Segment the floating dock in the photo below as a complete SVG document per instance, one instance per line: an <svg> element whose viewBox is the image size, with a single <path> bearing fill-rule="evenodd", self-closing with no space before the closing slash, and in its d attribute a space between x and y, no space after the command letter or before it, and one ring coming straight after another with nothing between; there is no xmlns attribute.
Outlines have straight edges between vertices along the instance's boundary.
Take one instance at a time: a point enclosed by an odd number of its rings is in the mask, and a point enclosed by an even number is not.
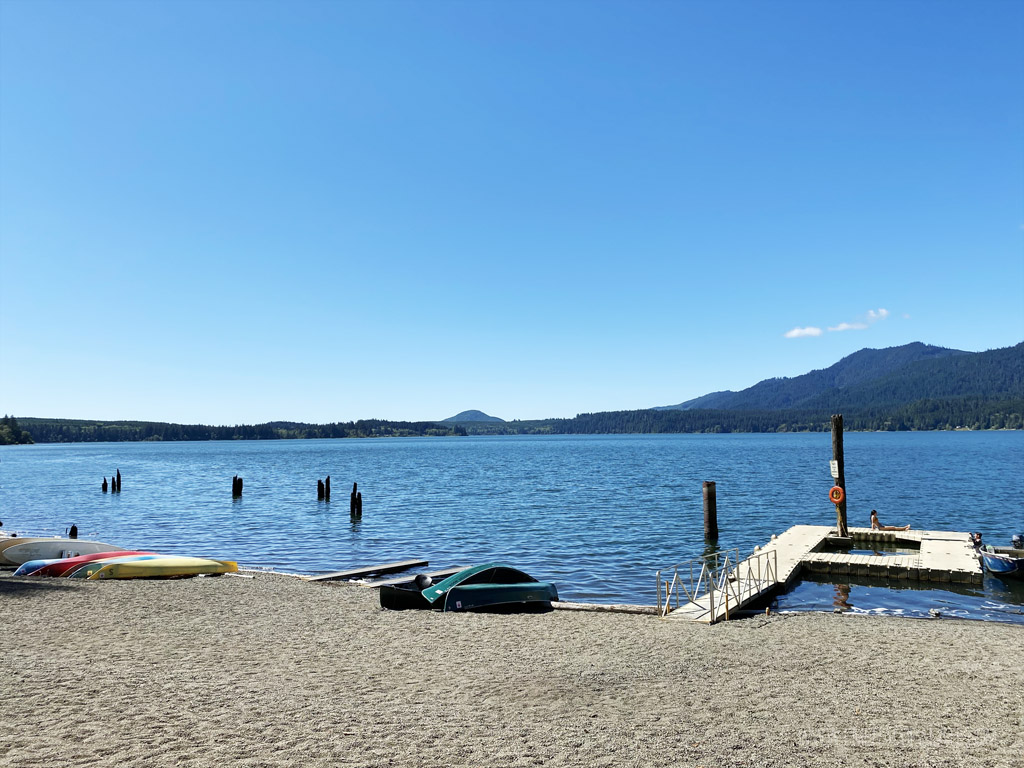
<svg viewBox="0 0 1024 768"><path fill-rule="evenodd" d="M878 577L896 581L963 583L982 583L983 570L967 533L936 531L878 531L865 528L851 528L849 540L838 539L835 527L799 525L787 530L744 560L728 555L702 559L695 569L695 562L672 568L670 580L667 571L658 571L659 611L666 619L713 623L725 619L774 591L792 583L804 569L816 573Z"/></svg>
<svg viewBox="0 0 1024 768"><path fill-rule="evenodd" d="M852 528L853 549L860 550L859 554L836 552L810 551L802 558L801 565L814 573L863 576L912 581L956 583L983 583L983 570L968 533L933 531L908 531L902 532L878 531L865 528ZM898 555L888 552L881 547L902 549Z"/></svg>

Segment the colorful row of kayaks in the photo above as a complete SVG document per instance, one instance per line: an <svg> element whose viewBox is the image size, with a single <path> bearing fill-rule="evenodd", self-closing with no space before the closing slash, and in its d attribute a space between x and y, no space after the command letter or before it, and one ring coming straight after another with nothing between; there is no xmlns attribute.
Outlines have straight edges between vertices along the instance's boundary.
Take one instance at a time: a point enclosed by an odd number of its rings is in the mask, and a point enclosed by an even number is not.
<svg viewBox="0 0 1024 768"><path fill-rule="evenodd" d="M105 543L51 538L21 539L14 538L0 540L0 564L17 566L14 576L40 576L98 580L106 579L161 578L176 578L200 575L216 575L237 572L237 562L194 557L159 554L151 551L129 550Z"/></svg>

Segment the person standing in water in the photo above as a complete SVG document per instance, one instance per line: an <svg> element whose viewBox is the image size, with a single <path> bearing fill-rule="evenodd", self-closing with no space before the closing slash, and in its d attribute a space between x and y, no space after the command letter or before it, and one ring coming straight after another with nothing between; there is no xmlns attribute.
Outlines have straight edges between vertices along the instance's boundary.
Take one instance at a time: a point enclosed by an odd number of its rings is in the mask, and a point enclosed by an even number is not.
<svg viewBox="0 0 1024 768"><path fill-rule="evenodd" d="M877 511L873 509L870 514L871 526L871 530L894 531L905 531L909 530L911 526L909 524L905 526L886 526L881 524L877 515Z"/></svg>

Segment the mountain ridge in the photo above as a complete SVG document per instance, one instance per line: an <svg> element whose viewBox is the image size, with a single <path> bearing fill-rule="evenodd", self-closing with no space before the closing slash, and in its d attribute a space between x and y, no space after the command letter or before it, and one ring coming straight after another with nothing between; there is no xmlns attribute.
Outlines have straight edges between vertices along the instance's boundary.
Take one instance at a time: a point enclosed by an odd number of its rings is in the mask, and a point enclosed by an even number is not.
<svg viewBox="0 0 1024 768"><path fill-rule="evenodd" d="M653 410L761 410L774 411L831 407L903 405L924 398L1024 396L1024 342L1015 346L975 353L914 342L903 346L878 349L866 348L850 354L828 368L815 370L798 376L765 379L743 390L714 392L673 406L660 406Z"/></svg>

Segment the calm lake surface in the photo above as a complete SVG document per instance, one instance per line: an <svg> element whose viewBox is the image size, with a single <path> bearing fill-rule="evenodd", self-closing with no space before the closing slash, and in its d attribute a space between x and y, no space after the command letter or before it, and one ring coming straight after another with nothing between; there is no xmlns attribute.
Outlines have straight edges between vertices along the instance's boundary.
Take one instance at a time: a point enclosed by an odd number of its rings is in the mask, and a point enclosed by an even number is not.
<svg viewBox="0 0 1024 768"><path fill-rule="evenodd" d="M493 437L173 443L117 443L0 447L0 518L7 529L57 533L77 522L81 535L125 546L238 560L243 565L311 573L416 557L430 560L430 569L502 560L556 583L563 598L599 602L655 603L655 570L703 555L702 480L715 480L717 487L721 548L738 548L743 556L793 524L833 524L835 507L828 501L830 434ZM1020 476L1024 465L1024 432L938 432L934 433L847 433L844 443L850 524L867 526L869 510L876 507L883 523L955 531L982 530L987 543L1008 544L1011 534L1024 531ZM777 601L778 609L822 608L830 610L845 599L846 609L926 615L931 606L947 614L1017 621L1024 599L1021 587L988 578L984 586L960 590L888 590L874 583L839 585L805 582ZM349 521L349 493L354 480L363 494L363 519ZM123 493L101 493L101 481L121 469ZM332 478L332 502L316 500L317 479ZM244 497L231 499L231 478L244 477Z"/></svg>

